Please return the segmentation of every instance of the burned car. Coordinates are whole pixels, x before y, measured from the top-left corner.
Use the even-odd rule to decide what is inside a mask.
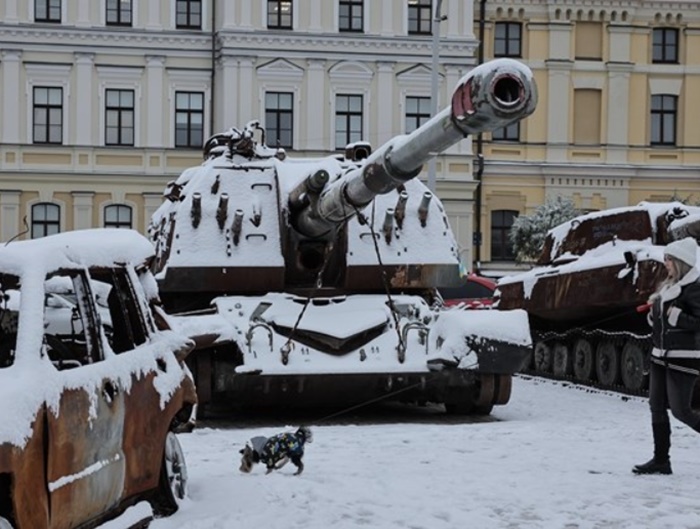
[[[145,238],[131,230],[101,229],[70,232],[35,240],[11,242],[0,247],[0,437],[0,527],[19,529],[62,529],[92,527],[114,517],[134,503],[148,499],[157,515],[173,513],[185,492],[186,466],[176,433],[192,427],[197,391],[183,360],[194,345],[188,338],[171,330],[159,311],[156,283],[147,267],[153,248]],[[69,304],[56,296],[58,284],[69,297]]]

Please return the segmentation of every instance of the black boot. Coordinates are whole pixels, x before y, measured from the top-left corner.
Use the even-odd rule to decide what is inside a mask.
[[[654,443],[654,457],[646,463],[634,466],[632,470],[636,474],[657,474],[670,475],[672,472],[669,455],[670,447],[670,423],[663,422],[663,423],[652,423]]]

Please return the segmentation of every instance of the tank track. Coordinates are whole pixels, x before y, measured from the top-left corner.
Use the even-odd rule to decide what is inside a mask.
[[[530,360],[522,372],[527,374],[565,381],[634,396],[648,396],[648,371],[651,346],[651,334],[638,334],[627,331],[610,331],[575,328],[565,332],[543,331],[532,330],[533,350]]]

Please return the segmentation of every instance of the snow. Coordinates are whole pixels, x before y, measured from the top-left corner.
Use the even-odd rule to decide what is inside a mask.
[[[295,425],[240,426],[203,428],[179,436],[187,459],[189,474],[189,496],[173,517],[154,520],[150,529],[221,529],[232,527],[283,529],[345,529],[362,527],[427,529],[480,528],[585,529],[700,528],[700,512],[697,508],[700,485],[700,436],[672,418],[672,476],[634,476],[631,467],[650,458],[652,452],[650,416],[646,400],[538,378],[515,377],[510,404],[494,408],[492,422],[446,421],[440,412],[420,408],[398,422],[349,419],[348,424],[311,424],[315,441],[306,447],[304,474],[294,477],[292,464],[268,476],[260,465],[250,474],[239,473],[240,450],[251,437],[293,429]]]
[[[90,266],[114,266],[115,262],[138,267],[153,254],[153,248],[146,238],[132,230],[108,229],[74,231],[34,240],[16,241],[0,248],[0,272],[14,274],[20,278],[19,317],[15,361],[11,366],[0,369],[0,402],[11,402],[12,406],[4,406],[0,426],[0,442],[22,447],[32,435],[33,422],[43,404],[54,414],[60,413],[61,396],[66,390],[83,388],[92,400],[91,419],[96,413],[96,403],[104,382],[109,379],[125,392],[130,392],[133,377],[146,376],[149,372],[159,373],[154,386],[159,394],[161,407],[165,406],[185,375],[171,352],[185,345],[186,337],[171,331],[152,333],[146,343],[130,351],[117,355],[112,352],[104,339],[105,359],[76,369],[58,371],[47,356],[42,354],[44,330],[44,298],[47,274],[60,269],[82,270]],[[60,287],[64,282],[58,280],[48,282],[48,289]],[[158,360],[165,363],[168,372],[160,373]],[[143,295],[138,299],[145,304],[146,299]],[[152,280],[143,279],[145,283],[152,284]],[[139,283],[134,281],[135,289],[139,289]]]

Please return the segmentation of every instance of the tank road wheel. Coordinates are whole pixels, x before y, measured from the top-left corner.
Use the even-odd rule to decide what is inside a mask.
[[[641,345],[633,341],[627,341],[622,351],[620,365],[622,381],[626,389],[633,391],[638,391],[643,389],[645,385],[644,363],[646,355],[644,350]]]
[[[554,345],[552,353],[552,371],[554,375],[561,376],[565,376],[571,374],[572,357],[572,353],[570,345],[566,343],[560,342]]]
[[[508,403],[510,399],[512,387],[512,375],[497,375],[496,382],[496,386],[495,395],[493,403],[497,405],[503,405]]]
[[[595,367],[595,356],[593,347],[590,341],[582,338],[574,342],[573,353],[573,370],[576,381],[587,382],[592,381]]]
[[[536,343],[533,354],[534,358],[534,368],[536,372],[542,372],[547,373],[551,372],[552,366],[552,350],[550,346],[544,342],[542,341]]]
[[[599,383],[606,386],[612,386],[617,382],[619,373],[619,357],[618,350],[615,344],[610,341],[601,341],[598,346],[596,352],[596,372]]]
[[[487,374],[481,374],[479,378],[479,394],[471,413],[475,415],[489,415],[493,409],[496,387],[496,379],[497,375]]]

